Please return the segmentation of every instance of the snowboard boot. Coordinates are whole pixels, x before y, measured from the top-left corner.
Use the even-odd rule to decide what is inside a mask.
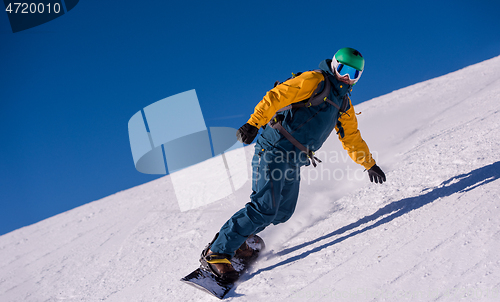
[[[255,235],[250,235],[247,239],[240,247],[235,253],[235,257],[247,265],[257,259],[260,251],[264,249],[265,246],[263,240],[259,236]]]
[[[200,259],[201,267],[207,271],[212,273],[223,281],[232,283],[236,281],[239,277],[239,273],[235,270],[230,260],[231,256],[226,254],[222,254],[211,252],[210,248],[214,241],[217,239],[218,233],[217,233],[211,243],[208,244],[202,252]]]

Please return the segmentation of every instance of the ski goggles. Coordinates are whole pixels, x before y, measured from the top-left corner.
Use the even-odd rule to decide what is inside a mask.
[[[349,79],[354,81],[357,82],[357,81],[360,77],[362,73],[362,71],[360,71],[348,65],[339,62],[335,60],[332,60],[332,66],[335,71],[342,77],[346,75],[348,75]]]

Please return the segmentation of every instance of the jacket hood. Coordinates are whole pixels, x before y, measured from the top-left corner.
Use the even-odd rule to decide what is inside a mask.
[[[339,81],[334,75],[332,70],[331,69],[331,64],[332,60],[330,59],[325,59],[327,60],[323,60],[319,65],[319,68],[324,71],[328,74],[328,78],[332,84],[334,88],[339,94],[344,95],[349,90],[352,85],[347,85]]]
[[[324,71],[331,75],[332,76],[334,75],[331,69],[331,64],[332,60],[331,59],[328,59],[324,60],[319,64],[319,68]]]

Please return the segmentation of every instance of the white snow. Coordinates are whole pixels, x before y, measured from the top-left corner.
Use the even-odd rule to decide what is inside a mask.
[[[390,93],[356,106],[361,133],[387,175],[387,183],[380,185],[370,183],[362,169],[346,157],[335,134],[330,138],[318,154],[323,161],[316,170],[311,167],[303,168],[300,198],[296,212],[288,223],[269,227],[260,234],[268,246],[258,263],[229,296],[229,301],[500,301],[500,164],[498,148],[500,144],[500,56],[461,70]],[[232,195],[209,205],[182,213],[177,205],[170,175],[152,182],[118,193],[0,237],[0,301],[218,301],[203,292],[178,281],[198,266],[199,253],[226,220],[247,202],[251,190],[249,181]],[[208,160],[192,171],[208,170],[217,160]],[[245,147],[249,165],[253,146]],[[196,188],[185,188],[196,192]]]

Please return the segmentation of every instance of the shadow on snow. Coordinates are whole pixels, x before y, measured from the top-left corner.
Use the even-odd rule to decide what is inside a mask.
[[[337,236],[355,229],[367,223],[374,222],[373,224],[327,243],[295,256],[289,258],[269,267],[262,268],[248,276],[248,279],[264,271],[268,271],[281,266],[297,261],[323,249],[334,245],[352,237],[388,223],[405,214],[431,203],[440,198],[446,197],[456,193],[464,193],[500,178],[500,161],[472,171],[468,173],[455,176],[445,181],[436,188],[423,190],[431,190],[422,195],[402,199],[391,203],[383,207],[373,214],[365,217],[355,222],[330,233],[313,240],[279,252],[274,255],[283,256],[309,246],[326,239]]]

